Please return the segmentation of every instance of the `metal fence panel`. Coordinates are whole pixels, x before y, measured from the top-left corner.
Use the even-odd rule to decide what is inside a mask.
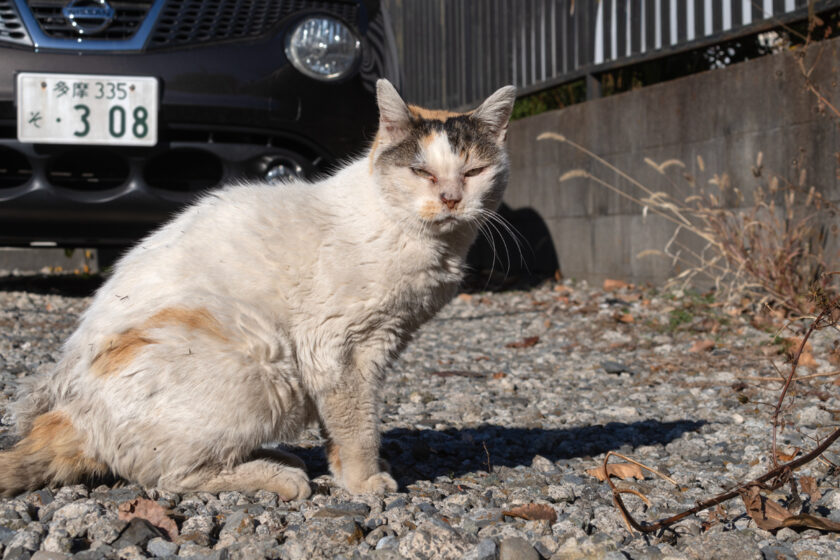
[[[405,86],[404,94],[410,102],[436,107],[461,108],[473,105],[499,87],[512,83],[524,91],[532,91],[625,64],[694,48],[773,27],[780,22],[806,18],[809,0],[382,0],[383,7],[389,12],[397,40]],[[840,0],[815,1],[817,11],[840,6]]]

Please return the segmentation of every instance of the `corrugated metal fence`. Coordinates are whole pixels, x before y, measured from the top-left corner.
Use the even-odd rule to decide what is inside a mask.
[[[457,108],[472,105],[502,85],[513,83],[524,93],[648,58],[691,49],[777,26],[781,23],[807,18],[809,0],[382,0],[392,19],[406,85],[404,94],[409,101],[430,106]],[[816,11],[840,6],[840,0],[819,0],[814,3]]]

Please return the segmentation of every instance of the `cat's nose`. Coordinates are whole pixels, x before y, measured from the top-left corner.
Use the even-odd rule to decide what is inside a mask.
[[[462,199],[462,197],[455,195],[449,195],[445,193],[441,193],[440,198],[444,205],[445,205],[451,210],[455,208]]]

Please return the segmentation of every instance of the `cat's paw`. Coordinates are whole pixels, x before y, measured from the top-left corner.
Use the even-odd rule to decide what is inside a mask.
[[[302,469],[290,467],[286,467],[279,473],[273,477],[271,491],[275,491],[282,500],[288,501],[308,498],[312,492],[308,477]]]
[[[398,487],[397,483],[389,473],[385,472],[380,472],[371,476],[365,480],[353,485],[348,485],[348,490],[356,494],[371,494],[382,495],[388,492],[393,492],[397,491]]]

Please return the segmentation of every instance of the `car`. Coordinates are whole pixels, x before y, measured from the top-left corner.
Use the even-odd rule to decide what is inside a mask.
[[[295,178],[313,179],[360,152],[375,133],[377,122],[374,86],[380,76],[399,84],[399,66],[386,12],[373,0],[0,0],[0,246],[122,247],[131,244],[187,204],[211,190],[239,181],[282,181]]]

